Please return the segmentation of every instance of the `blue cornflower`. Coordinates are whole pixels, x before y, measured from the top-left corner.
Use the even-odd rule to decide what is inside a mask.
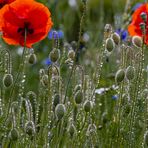
[[[113,100],[117,100],[118,98],[118,96],[117,95],[113,95],[112,98]]]
[[[57,39],[62,39],[64,36],[64,32],[61,30],[57,30],[57,31],[54,29],[50,30],[50,32],[48,34],[48,38],[50,39],[54,39],[52,38],[56,39],[59,38]]]
[[[43,60],[43,65],[44,65],[48,66],[52,64],[52,60],[51,62],[50,58],[45,58],[47,59]]]
[[[132,10],[133,12],[140,7],[143,3],[136,3],[132,8]]]
[[[116,30],[116,34],[117,33],[120,35],[121,39],[121,40],[126,41],[128,35],[128,31],[126,30],[124,30],[120,28]]]

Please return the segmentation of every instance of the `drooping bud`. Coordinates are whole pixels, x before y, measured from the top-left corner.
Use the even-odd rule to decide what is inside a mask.
[[[53,98],[53,105],[56,107],[60,102],[60,98],[59,94],[55,94]]]
[[[70,124],[70,125],[68,130],[71,137],[72,138],[76,132],[76,126],[75,128],[74,124]]]
[[[88,100],[86,100],[84,104],[84,108],[85,112],[90,112],[92,108],[92,102]]]
[[[60,50],[56,48],[55,48],[50,52],[49,56],[52,62],[56,62],[60,57]]]
[[[132,41],[132,42],[134,46],[139,48],[142,47],[142,38],[138,36],[133,36]]]
[[[43,86],[47,86],[48,84],[48,75],[46,73],[44,76],[43,74],[41,81],[43,85]]]
[[[65,106],[64,104],[58,104],[55,109],[55,113],[58,120],[61,120],[65,114],[66,111]]]
[[[36,55],[34,54],[30,54],[28,60],[29,63],[31,64],[35,64],[37,61]]]
[[[134,79],[135,75],[135,68],[132,66],[128,66],[125,73],[126,74],[126,78],[129,80],[130,80]]]
[[[124,70],[123,69],[119,69],[116,74],[115,77],[115,81],[118,83],[122,82],[124,80],[125,74]]]
[[[3,83],[6,88],[10,87],[13,83],[13,76],[10,74],[5,74],[3,78]]]
[[[75,53],[74,50],[69,50],[68,53],[68,58],[72,59],[73,61],[75,57]]]
[[[107,50],[107,51],[111,52],[115,47],[115,44],[113,39],[111,38],[107,38],[105,45]]]
[[[74,89],[74,93],[75,93],[79,90],[81,90],[82,86],[80,85],[76,85]]]
[[[33,122],[32,121],[28,121],[25,125],[25,131],[29,136],[33,136],[35,133],[35,126]]]
[[[81,90],[78,90],[75,95],[74,98],[76,104],[80,104],[82,102],[83,98],[83,94]]]
[[[18,140],[19,136],[19,134],[16,128],[15,128],[11,129],[11,130],[9,134],[9,136],[12,141],[14,141]]]
[[[118,35],[115,31],[112,35],[112,38],[115,44],[118,45],[119,45],[120,41],[120,38],[119,33]]]

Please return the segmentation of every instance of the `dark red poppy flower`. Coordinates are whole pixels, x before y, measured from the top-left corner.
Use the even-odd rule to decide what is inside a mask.
[[[16,0],[0,0],[0,9],[5,5],[10,3]]]
[[[145,43],[148,44],[148,4],[146,3],[142,5],[137,9],[136,9],[132,16],[132,21],[130,25],[128,27],[128,31],[131,36],[135,36],[136,35],[142,37],[143,35],[141,27],[141,24],[145,23],[146,28],[145,28],[146,30]],[[142,13],[145,14],[146,18],[145,16],[146,19],[145,22],[142,18]]]
[[[26,45],[27,47],[31,47],[32,45],[33,44],[45,38],[47,35],[53,24],[50,17],[50,12],[47,7],[42,4],[37,2],[33,0],[16,0],[16,1],[4,7],[3,8],[1,12],[1,17],[0,15],[1,20],[0,25],[1,23],[2,33],[3,33],[2,37],[8,44],[15,45],[20,45],[24,46],[25,40],[25,33],[26,35]]]

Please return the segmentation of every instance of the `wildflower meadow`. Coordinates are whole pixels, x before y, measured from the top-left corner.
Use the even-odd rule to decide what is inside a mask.
[[[148,148],[148,0],[44,0],[0,0],[0,148]]]

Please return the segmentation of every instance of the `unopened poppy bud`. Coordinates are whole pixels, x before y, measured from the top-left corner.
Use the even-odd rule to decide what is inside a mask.
[[[33,136],[35,133],[35,126],[33,122],[32,121],[28,121],[25,125],[25,131],[29,136]]]
[[[10,74],[5,74],[3,78],[3,83],[6,88],[10,87],[13,83],[13,76]]]
[[[115,77],[115,81],[118,83],[122,82],[124,80],[125,74],[124,70],[123,69],[119,69],[116,74]]]
[[[106,46],[105,44],[107,50],[110,52],[115,48],[115,44],[113,39],[111,38],[107,38],[106,43],[105,42]]]
[[[147,14],[144,12],[143,11],[140,15],[143,21],[146,22],[147,20]]]
[[[135,68],[132,66],[128,66],[125,73],[126,74],[126,78],[129,80],[130,80],[134,79],[135,75]]]
[[[119,33],[118,35],[115,31],[112,35],[112,38],[115,44],[118,45],[120,42],[120,38]]]
[[[52,62],[56,62],[60,57],[60,50],[56,48],[55,48],[50,52],[49,56]]]
[[[65,106],[64,104],[58,104],[55,109],[55,113],[58,120],[62,119],[65,114],[66,111]]]
[[[132,42],[134,46],[139,48],[142,47],[142,38],[138,36],[133,36],[132,41]]]
[[[68,53],[68,58],[72,59],[73,61],[75,57],[75,53],[74,50],[69,50]]]
[[[74,98],[76,104],[80,104],[82,102],[83,98],[83,94],[81,90],[78,90],[75,95]]]
[[[28,62],[31,64],[35,64],[37,61],[36,55],[34,54],[30,54],[29,57]]]
[[[14,128],[10,131],[9,136],[12,141],[14,141],[18,140],[19,136],[19,134],[16,128]]]
[[[84,107],[85,112],[90,112],[92,108],[92,102],[87,100],[86,102],[85,100]]]
[[[56,106],[58,106],[56,105],[60,103],[60,98],[59,94],[55,94],[53,98],[53,105]]]
[[[68,130],[71,137],[72,138],[76,132],[76,126],[75,128],[74,124],[72,124],[69,126],[69,130]]]
[[[147,147],[148,145],[148,131],[146,131],[144,135],[144,142]]]
[[[48,75],[46,73],[44,76],[43,74],[41,81],[43,85],[43,86],[47,86],[48,84]]]

